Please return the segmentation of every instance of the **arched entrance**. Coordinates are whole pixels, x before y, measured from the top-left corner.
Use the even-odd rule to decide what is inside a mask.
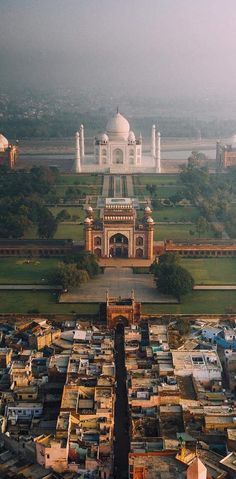
[[[113,319],[114,328],[115,327],[117,331],[117,332],[121,333],[124,332],[124,327],[127,327],[129,324],[129,322],[127,318],[123,316],[118,316]]]
[[[128,238],[124,235],[120,233],[118,233],[110,237],[109,244],[109,253],[110,257],[114,257],[127,258],[128,256]]]
[[[116,148],[113,153],[113,164],[123,164],[123,152],[120,148]]]

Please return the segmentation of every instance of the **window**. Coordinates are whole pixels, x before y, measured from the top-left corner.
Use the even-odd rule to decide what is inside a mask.
[[[95,237],[94,242],[95,245],[97,246],[101,245],[101,238],[99,237]]]
[[[141,246],[143,245],[143,237],[137,237],[136,240],[136,245]]]

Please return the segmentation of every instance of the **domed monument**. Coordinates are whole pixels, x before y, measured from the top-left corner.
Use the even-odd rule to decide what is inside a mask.
[[[97,135],[94,140],[94,156],[93,158],[94,171],[108,171],[118,173],[138,171],[142,167],[146,168],[146,164],[143,166],[142,139],[141,134],[137,139],[134,132],[130,129],[130,125],[127,119],[118,111],[108,120],[105,131],[101,134]],[[86,159],[89,155],[85,157],[84,138],[84,128],[81,124],[80,131],[76,133],[76,151],[75,172],[80,173],[84,164],[83,171],[86,171]],[[154,124],[152,129],[151,152],[151,157],[154,168],[154,172],[161,173],[160,148],[160,133],[156,133],[156,128]],[[90,163],[90,171],[93,169]]]

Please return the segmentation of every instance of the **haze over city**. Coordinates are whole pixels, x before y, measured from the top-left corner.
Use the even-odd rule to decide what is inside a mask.
[[[119,0],[40,0],[1,0],[0,58],[1,64],[0,80],[2,87],[44,89],[60,88],[72,90],[76,93],[84,89],[93,91],[98,89],[114,96],[124,93],[132,96],[157,97],[218,96],[229,98],[235,94],[236,71],[234,59],[236,39],[235,23],[236,17],[235,0],[154,0],[143,1]]]

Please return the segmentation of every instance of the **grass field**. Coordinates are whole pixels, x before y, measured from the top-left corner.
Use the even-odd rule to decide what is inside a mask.
[[[23,292],[19,291],[14,292],[8,291],[6,292],[0,291],[0,313],[18,313],[20,314],[35,311],[42,313],[46,313],[69,314],[73,313],[90,314],[97,314],[99,306],[97,303],[91,304],[82,303],[74,304],[57,304],[57,293],[49,292],[33,292],[27,291]],[[229,312],[236,312],[236,295],[234,291],[196,291],[186,297],[181,304],[143,304],[141,310],[143,314],[223,314]]]
[[[88,186],[90,185],[71,185],[73,188],[77,188],[82,194],[87,195],[101,195],[102,191],[102,187],[101,185],[95,186],[97,185]],[[66,194],[66,191],[67,189],[70,185],[59,185],[58,185],[54,187],[57,194],[59,196],[62,198],[64,198]]]
[[[161,224],[161,225],[157,223],[154,228],[154,240],[158,241],[159,240],[171,239],[176,240],[189,240],[193,241],[196,236],[192,236],[189,232],[189,231],[194,229],[192,225],[184,225],[180,224],[180,225],[165,224],[165,225]],[[204,234],[206,235],[201,235],[201,238],[211,238],[213,237],[213,233],[210,229],[209,231]]]
[[[221,284],[236,284],[236,258],[208,258],[202,259],[181,259],[181,265],[188,270],[189,270],[194,278],[196,284],[210,284],[214,285]]]
[[[59,259],[50,259],[38,258],[30,260],[22,258],[2,258],[0,261],[0,284],[41,284],[48,283],[48,277],[58,265]]]
[[[69,206],[63,205],[65,206],[59,206],[51,207],[49,208],[51,212],[52,212],[54,216],[57,216],[62,210],[66,210],[71,216],[71,217],[75,215],[78,217],[78,221],[82,221],[84,220],[86,216],[86,212],[85,211],[82,207],[78,206]]]
[[[174,185],[170,186],[158,186],[157,191],[157,197],[161,199],[168,198],[177,193],[183,191],[183,188],[180,186]],[[135,186],[134,191],[136,196],[150,196],[150,194],[145,185],[138,185],[140,186]]]
[[[99,304],[71,304],[69,305],[57,303],[57,293],[44,291],[37,292],[25,291],[24,292],[18,291],[13,292],[11,291],[0,291],[0,312],[3,313],[20,313],[19,314],[36,311],[40,313],[49,313],[68,314],[72,313],[91,314],[96,314],[99,308]]]
[[[83,185],[102,185],[103,179],[103,175],[90,174],[84,175],[86,174],[79,174],[81,175],[75,174],[70,174],[68,175],[60,175],[60,181],[59,179],[60,184],[63,184],[68,186]]]
[[[153,220],[158,222],[159,221],[189,221],[194,222],[198,217],[200,213],[196,207],[185,207],[178,206],[174,207],[161,207],[157,210],[153,211],[152,216]]]
[[[178,175],[167,174],[159,175],[148,174],[146,175],[133,175],[133,179],[134,183],[135,186],[140,185],[149,185],[153,184],[160,185],[174,185],[177,183],[178,179]]]
[[[54,237],[54,239],[71,239],[79,241],[83,239],[83,225],[77,224],[70,224],[60,223],[58,226],[57,231]],[[25,239],[36,239],[38,238],[35,227],[32,227],[25,235]]]
[[[189,295],[184,298],[181,304],[143,304],[141,310],[142,314],[213,314],[223,314],[229,312],[236,313],[236,291],[194,291]]]

